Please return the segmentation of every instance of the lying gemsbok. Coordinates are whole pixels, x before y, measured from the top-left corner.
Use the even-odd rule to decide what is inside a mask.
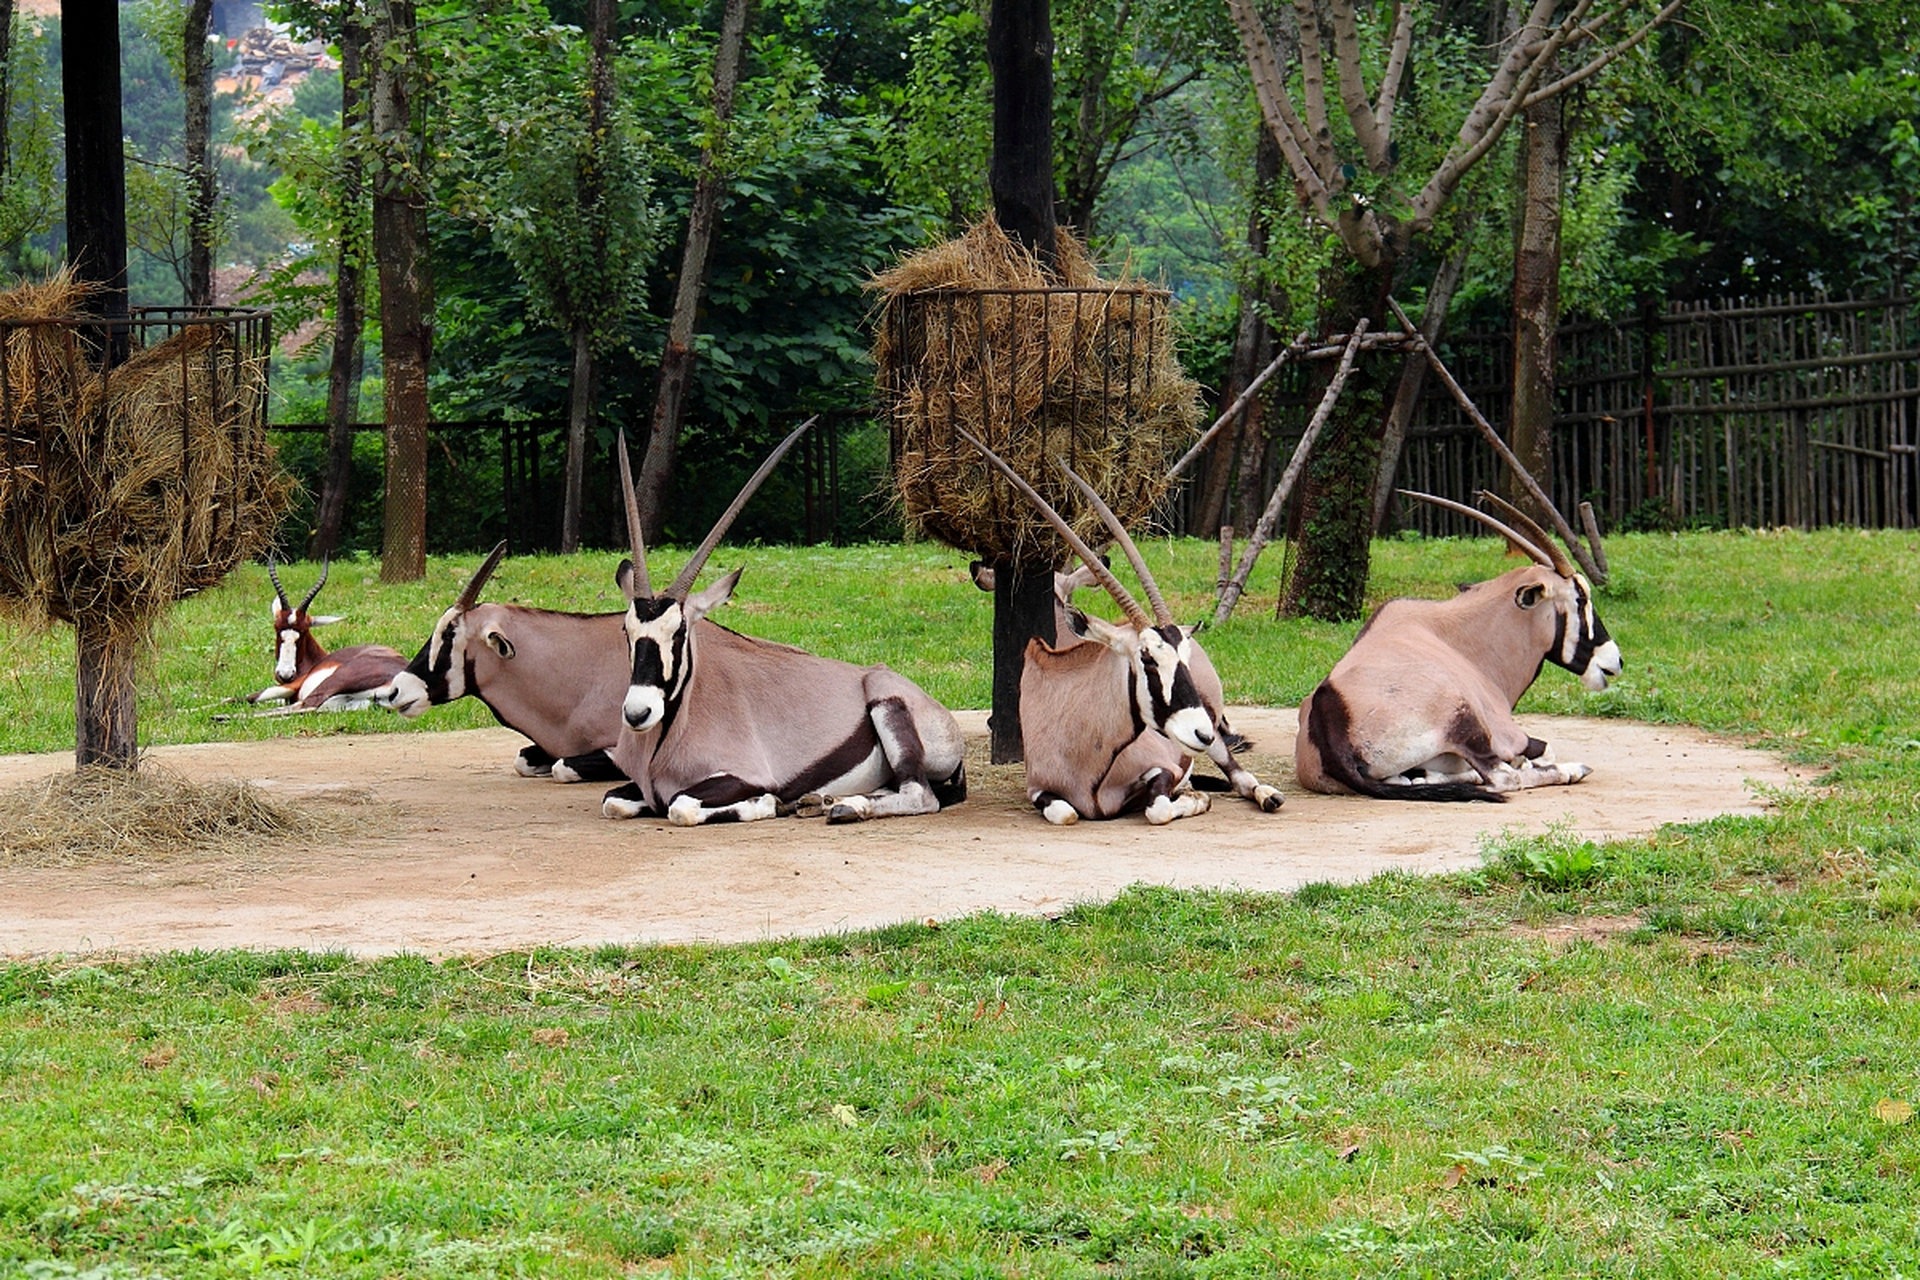
[[[271,554],[266,567],[275,591],[272,612],[275,646],[274,683],[247,697],[250,703],[288,703],[286,707],[260,714],[280,715],[319,710],[359,710],[375,704],[376,696],[407,663],[403,655],[388,646],[376,644],[356,645],[329,652],[315,638],[312,628],[342,621],[342,615],[313,615],[309,610],[328,579],[331,557],[324,557],[319,579],[298,605],[290,605]]]
[[[621,653],[623,614],[574,614],[500,603],[479,603],[479,592],[506,553],[504,540],[492,550],[406,669],[397,673],[377,701],[409,717],[470,694],[480,699],[502,723],[532,740],[515,761],[519,774],[567,782],[607,782],[624,776],[607,755],[621,732],[620,701],[626,690],[628,667]]]
[[[620,705],[626,727],[612,758],[632,781],[607,793],[602,810],[615,819],[662,813],[676,825],[825,812],[831,822],[933,812],[966,796],[962,736],[953,715],[913,683],[884,666],[860,667],[736,633],[705,619],[730,598],[741,574],[739,568],[698,594],[690,590],[706,561],[752,492],[798,437],[804,423],[763,463],[663,593],[652,589],[623,437],[619,449],[632,552],[615,577],[630,603],[624,622],[630,682]]]
[[[1027,646],[1021,684],[1020,715],[1029,799],[1050,822],[1060,825],[1143,810],[1148,822],[1156,825],[1207,811],[1210,797],[1190,788],[1191,753],[1208,755],[1225,772],[1235,792],[1270,813],[1282,807],[1280,792],[1260,782],[1234,759],[1223,723],[1196,686],[1190,629],[1177,626],[1144,560],[1114,513],[1068,465],[1055,460],[1108,527],[1134,569],[1155,611],[1151,618],[1071,527],[1015,470],[965,430],[959,432],[1041,513],[1126,614],[1125,625],[1081,614],[1082,640],[1054,648],[1034,639]]]
[[[1300,709],[1295,768],[1301,785],[1323,793],[1354,792],[1381,798],[1445,801],[1502,800],[1506,791],[1579,782],[1592,771],[1585,764],[1548,762],[1545,743],[1528,735],[1512,716],[1514,706],[1548,660],[1575,672],[1587,688],[1600,691],[1622,668],[1621,652],[1594,611],[1590,586],[1562,549],[1527,516],[1487,492],[1479,496],[1507,512],[1524,534],[1482,511],[1430,495],[1401,491],[1408,496],[1463,513],[1487,525],[1537,562],[1465,588],[1451,600],[1389,600],[1365,624],[1352,647]]]

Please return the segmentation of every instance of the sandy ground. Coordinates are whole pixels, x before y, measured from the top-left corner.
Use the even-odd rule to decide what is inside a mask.
[[[971,798],[943,814],[841,827],[793,819],[679,830],[657,820],[609,821],[598,815],[602,784],[568,786],[516,777],[509,766],[523,739],[503,729],[436,734],[339,736],[158,748],[151,757],[188,778],[243,778],[288,794],[366,785],[397,808],[389,833],[345,847],[268,850],[241,860],[171,858],[140,867],[96,863],[49,869],[0,866],[0,954],[12,956],[231,947],[337,949],[363,954],[492,952],[544,944],[739,941],[836,932],[980,911],[1049,915],[1140,883],[1287,891],[1309,882],[1361,880],[1383,871],[1436,872],[1477,866],[1484,835],[1565,821],[1587,837],[1625,836],[1720,814],[1765,812],[1765,788],[1797,785],[1777,759],[1695,732],[1611,720],[1531,717],[1524,722],[1564,760],[1584,760],[1595,772],[1581,785],[1522,793],[1506,805],[1400,803],[1302,793],[1291,781],[1292,709],[1236,708],[1229,718],[1260,745],[1249,764],[1288,794],[1285,809],[1271,816],[1222,794],[1210,813],[1155,829],[1136,818],[1053,829],[1024,802],[1019,770],[984,764],[984,712],[960,713],[974,748]],[[0,757],[0,788],[72,767],[70,754]]]

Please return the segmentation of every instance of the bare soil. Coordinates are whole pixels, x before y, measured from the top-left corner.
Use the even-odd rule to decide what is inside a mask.
[[[1229,795],[1216,795],[1211,813],[1152,829],[1138,818],[1052,828],[1025,802],[1020,769],[986,764],[984,712],[959,713],[972,745],[969,800],[941,814],[840,827],[798,818],[681,830],[654,819],[614,822],[599,816],[602,787],[519,778],[510,766],[524,740],[504,729],[425,734],[294,737],[278,741],[156,748],[151,757],[190,779],[239,778],[287,795],[372,792],[396,814],[384,836],[325,848],[263,848],[241,859],[185,856],[134,866],[102,860],[55,868],[0,867],[0,956],[292,947],[357,953],[486,953],[549,944],[730,942],[827,933],[992,911],[1051,915],[1138,883],[1286,891],[1314,881],[1360,881],[1383,871],[1440,872],[1478,866],[1483,836],[1563,822],[1589,838],[1623,837],[1722,814],[1765,813],[1768,790],[1798,785],[1775,757],[1693,731],[1602,719],[1525,717],[1530,732],[1595,770],[1583,784],[1519,794],[1505,805],[1404,803],[1302,793],[1292,781],[1293,710],[1238,707],[1229,718],[1258,744],[1249,765],[1287,792],[1285,809],[1270,816]],[[0,788],[72,767],[70,754],[0,757]]]

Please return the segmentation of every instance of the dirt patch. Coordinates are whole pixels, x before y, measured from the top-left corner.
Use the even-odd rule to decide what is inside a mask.
[[[510,765],[523,740],[507,730],[327,737],[159,748],[153,756],[186,778],[241,779],[290,796],[366,787],[396,811],[385,835],[325,849],[262,848],[246,859],[0,871],[0,955],[227,947],[341,949],[361,954],[486,952],[550,944],[740,941],[851,930],[993,910],[1017,914],[1051,914],[1139,883],[1287,891],[1313,881],[1357,881],[1390,869],[1424,874],[1478,866],[1482,836],[1564,822],[1583,836],[1606,840],[1727,813],[1765,813],[1764,789],[1795,784],[1776,758],[1688,730],[1596,719],[1524,717],[1530,732],[1595,770],[1581,785],[1522,793],[1506,805],[1405,803],[1302,793],[1293,783],[1289,757],[1296,721],[1292,709],[1236,708],[1230,719],[1260,745],[1250,764],[1287,793],[1286,808],[1269,816],[1230,796],[1217,796],[1211,813],[1156,829],[1135,818],[1051,828],[1024,802],[1020,769],[985,766],[984,712],[960,713],[972,746],[970,799],[944,814],[837,827],[800,819],[682,829],[654,820],[611,822],[598,814],[603,787],[520,779]],[[0,757],[0,789],[71,767],[71,755]]]
[[[1571,916],[1541,925],[1531,925],[1516,922],[1507,928],[1508,934],[1515,937],[1536,940],[1563,948],[1581,940],[1598,945],[1620,934],[1635,931],[1645,923],[1638,915],[1605,916]]]

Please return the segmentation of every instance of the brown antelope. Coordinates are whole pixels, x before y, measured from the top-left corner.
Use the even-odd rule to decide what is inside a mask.
[[[1426,494],[1402,493],[1468,515],[1506,538],[1536,562],[1463,589],[1450,600],[1389,600],[1365,624],[1351,648],[1300,709],[1295,768],[1301,785],[1323,793],[1353,792],[1381,798],[1446,801],[1501,801],[1507,791],[1579,782],[1592,771],[1582,763],[1551,763],[1545,743],[1529,735],[1513,717],[1513,708],[1548,660],[1573,671],[1590,690],[1602,690],[1622,669],[1621,652],[1594,611],[1590,586],[1562,549],[1527,516],[1487,492],[1479,497],[1504,509],[1524,533],[1477,509]]]
[[[662,815],[676,825],[763,819],[781,813],[826,814],[830,822],[932,812],[965,798],[963,739],[952,714],[913,683],[884,666],[859,667],[729,631],[705,617],[731,597],[742,570],[736,569],[702,592],[691,591],[698,574],[747,499],[808,424],[801,425],[763,463],[663,593],[650,587],[638,510],[623,438],[619,452],[633,554],[615,576],[630,603],[624,621],[629,682],[620,706],[626,728],[612,754],[631,782],[607,793],[602,808],[609,818]]]
[[[273,683],[247,698],[252,704],[285,703],[290,705],[264,714],[275,715],[320,710],[359,710],[375,704],[377,695],[407,663],[405,657],[389,646],[373,644],[351,646],[328,653],[313,635],[312,628],[342,621],[342,615],[313,615],[308,611],[329,577],[330,557],[324,557],[319,579],[298,605],[290,605],[271,554],[266,567],[275,590],[272,612],[276,649]]]
[[[1177,626],[1143,558],[1117,518],[1086,482],[1062,461],[1055,461],[1102,518],[1138,576],[1155,612],[1151,618],[1093,551],[1027,481],[975,437],[960,432],[1041,513],[1127,616],[1124,625],[1081,614],[1076,640],[1060,647],[1030,640],[1023,659],[1020,712],[1029,799],[1050,822],[1061,825],[1141,810],[1154,826],[1207,811],[1211,800],[1190,787],[1191,753],[1206,754],[1222,767],[1235,791],[1270,813],[1281,807],[1281,795],[1235,762],[1219,719],[1198,690],[1191,666],[1195,649],[1189,629]]]
[[[625,777],[608,757],[621,732],[620,702],[626,690],[628,668],[621,653],[624,614],[577,614],[479,601],[479,592],[504,556],[507,544],[502,540],[474,574],[453,605],[444,612],[413,661],[395,675],[376,701],[408,717],[471,694],[481,700],[501,723],[532,740],[514,762],[519,774],[564,782],[609,781]]]
[[[1196,689],[1215,720],[1220,745],[1232,756],[1251,750],[1253,742],[1230,728],[1225,716],[1224,686],[1213,664],[1197,639],[1192,639],[1190,670]],[[1071,602],[1077,591],[1098,585],[1098,580],[1086,566],[1079,565],[1069,572],[1054,572],[1053,581],[1055,604],[1055,648],[1064,648],[1087,639],[1086,614]],[[973,561],[969,569],[971,579],[980,590],[992,594],[995,583],[995,569],[983,561]],[[1222,790],[1219,780],[1194,774],[1192,781],[1196,789]],[[1104,549],[1094,548],[1100,563],[1110,565]],[[1222,765],[1222,771],[1231,780],[1234,770]],[[1214,749],[1209,747],[1209,759],[1214,757]]]

